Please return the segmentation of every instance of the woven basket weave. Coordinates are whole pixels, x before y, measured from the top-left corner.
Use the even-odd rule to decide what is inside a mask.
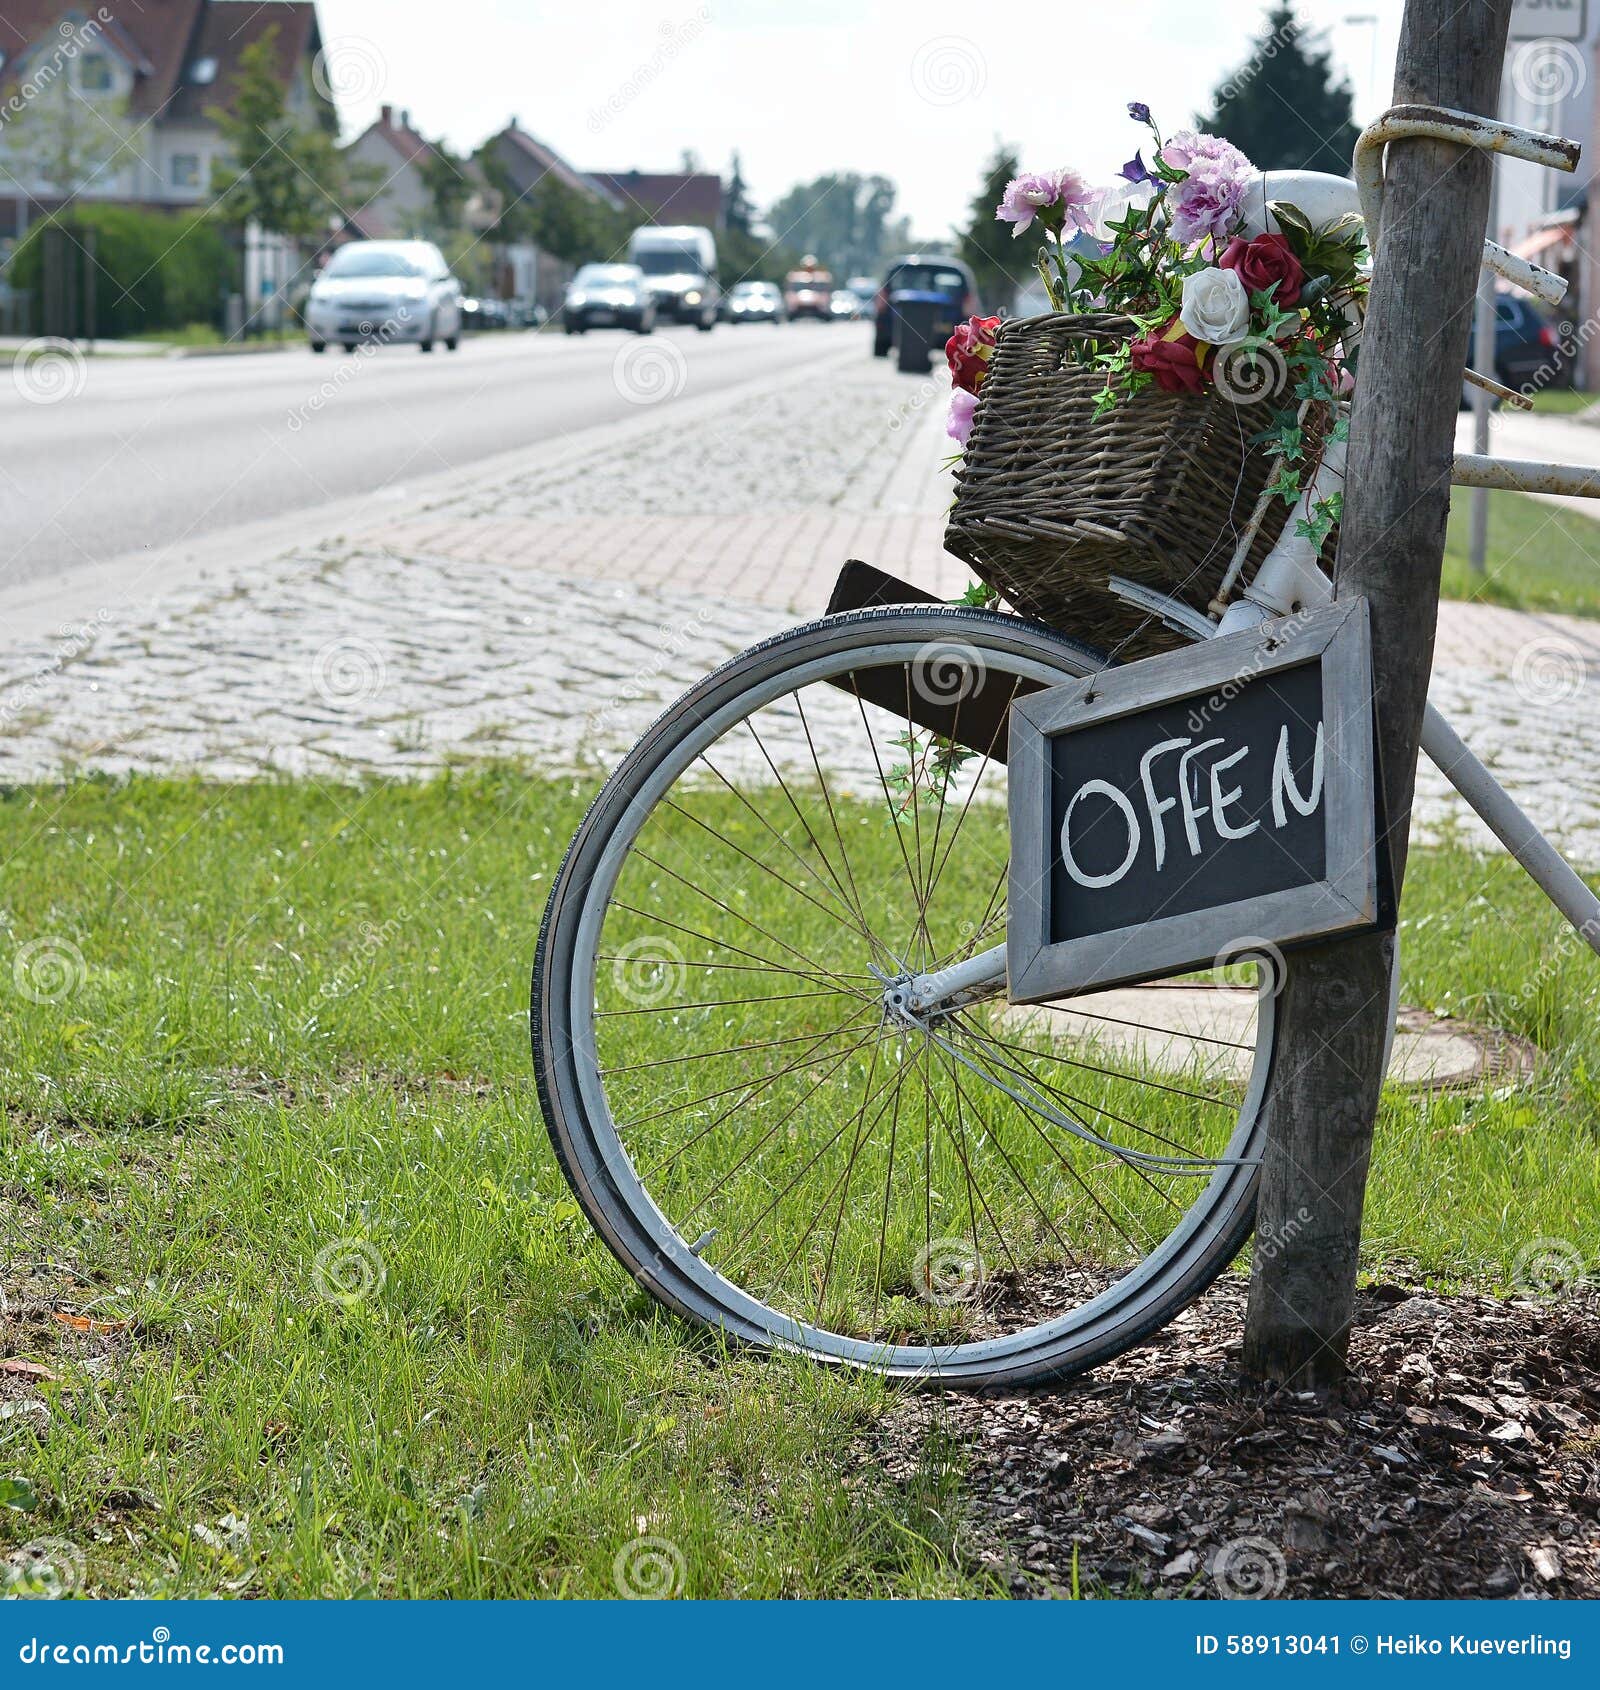
[[[1147,387],[1094,415],[1107,376],[1092,360],[1131,338],[1136,326],[1122,315],[1052,314],[1002,323],[957,482],[945,543],[1018,611],[1131,658],[1181,646],[1185,639],[1110,591],[1108,577],[1119,576],[1206,610],[1219,589],[1269,476],[1267,454],[1249,438],[1267,425],[1270,404],[1239,405],[1213,392],[1198,398]],[[1251,546],[1238,586],[1248,582],[1283,530],[1290,507],[1274,499]]]

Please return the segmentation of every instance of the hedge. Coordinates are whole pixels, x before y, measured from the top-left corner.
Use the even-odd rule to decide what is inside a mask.
[[[190,323],[219,319],[222,293],[237,286],[238,260],[221,228],[197,214],[165,213],[117,205],[86,205],[34,226],[16,249],[8,278],[15,287],[35,293],[34,321],[42,321],[42,303],[38,297],[43,275],[44,242],[52,225],[67,231],[75,246],[88,228],[95,232],[95,336],[113,339],[178,328]],[[74,255],[73,246],[67,246],[68,262]]]

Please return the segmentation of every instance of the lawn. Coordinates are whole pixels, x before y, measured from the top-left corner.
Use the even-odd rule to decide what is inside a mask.
[[[1519,609],[1600,617],[1600,521],[1574,510],[1514,493],[1495,491],[1489,494],[1489,531],[1485,575],[1476,577],[1469,567],[1470,490],[1458,488],[1453,493],[1441,590],[1443,598],[1480,600]]]
[[[151,780],[17,791],[0,799],[5,1040],[0,1050],[0,1310],[8,1310],[0,1421],[0,1548],[46,1536],[76,1544],[96,1593],[434,1596],[607,1595],[680,1557],[691,1595],[979,1595],[995,1589],[963,1548],[962,1451],[934,1428],[912,1479],[892,1479],[872,1456],[871,1431],[894,1400],[880,1384],[788,1361],[733,1355],[656,1310],[593,1237],[548,1151],[527,1057],[526,981],[541,904],[589,788],[502,769],[411,785],[332,790],[288,783],[229,788]],[[1366,1269],[1505,1289],[1529,1239],[1573,1239],[1592,1260],[1600,1201],[1600,962],[1561,941],[1560,923],[1507,861],[1444,847],[1415,856],[1404,940],[1407,1003],[1503,1026],[1549,1053],[1532,1085],[1425,1099],[1393,1093],[1379,1126]],[[785,933],[803,912],[783,898],[747,913]]]

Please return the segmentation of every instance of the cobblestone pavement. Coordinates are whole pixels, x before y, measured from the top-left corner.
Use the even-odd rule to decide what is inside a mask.
[[[793,379],[701,407],[641,406],[638,418],[529,459],[471,488],[124,613],[99,612],[50,640],[0,644],[0,781],[50,780],[77,771],[191,770],[222,779],[300,772],[323,778],[421,774],[454,760],[516,756],[563,768],[610,761],[689,682],[748,643],[822,610],[841,561],[858,555],[943,595],[959,592],[969,573],[940,546],[948,488],[942,380],[906,378],[819,330],[818,362]],[[1475,606],[1443,607],[1434,698],[1537,819],[1585,863],[1600,866],[1600,625]],[[1419,820],[1434,831],[1460,811],[1436,774],[1423,769]],[[638,359],[651,343],[628,341],[618,355]]]

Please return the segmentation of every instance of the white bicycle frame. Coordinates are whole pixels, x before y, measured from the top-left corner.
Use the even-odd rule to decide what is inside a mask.
[[[1246,231],[1257,235],[1273,226],[1267,202],[1293,202],[1315,226],[1357,210],[1365,217],[1370,248],[1381,238],[1384,148],[1392,141],[1421,137],[1449,141],[1567,171],[1575,169],[1579,150],[1575,143],[1441,108],[1398,107],[1364,130],[1355,150],[1353,179],[1312,172],[1275,172],[1262,176],[1259,206]],[[1228,602],[1271,501],[1265,494],[1244,531],[1209,617],[1176,599],[1127,583],[1112,582],[1123,597],[1194,639],[1217,638],[1332,601],[1333,584],[1321,566],[1318,546],[1295,530],[1317,504],[1339,489],[1344,479],[1345,445],[1330,443],[1290,522],[1238,599]],[[1600,900],[1430,703],[1422,725],[1421,748],[1596,953],[1600,955]],[[901,988],[902,1010],[919,1019],[1004,990],[1006,948],[1003,944],[944,969],[916,976]],[[1600,497],[1600,470],[1459,454],[1454,459],[1453,485]],[[1558,304],[1567,289],[1564,279],[1486,240],[1483,267],[1548,304]],[[1467,380],[1515,403],[1521,398],[1479,372],[1466,371]],[[1360,316],[1352,316],[1351,333],[1359,336]]]

